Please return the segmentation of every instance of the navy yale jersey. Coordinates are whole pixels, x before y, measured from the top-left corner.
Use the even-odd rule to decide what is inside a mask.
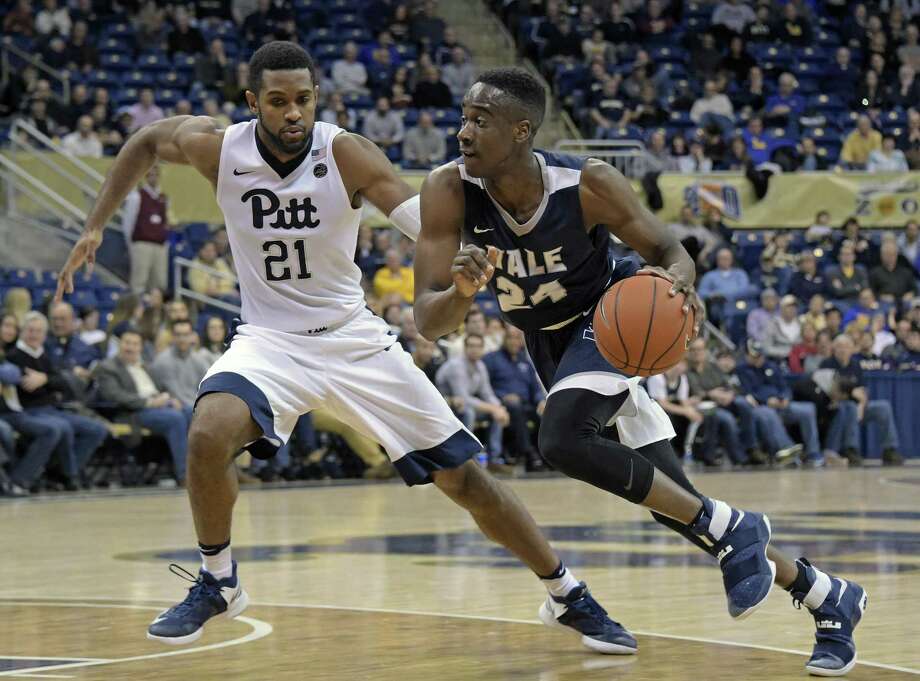
[[[525,332],[531,332],[555,326],[591,311],[611,281],[614,264],[609,249],[609,232],[605,227],[596,225],[589,231],[585,230],[579,196],[580,175],[585,159],[535,150],[543,175],[544,196],[535,214],[524,224],[519,224],[490,196],[481,179],[468,176],[462,158],[457,161],[463,182],[465,201],[463,242],[474,244],[484,249],[494,245],[500,252],[495,274],[489,284],[498,301],[504,319]]]

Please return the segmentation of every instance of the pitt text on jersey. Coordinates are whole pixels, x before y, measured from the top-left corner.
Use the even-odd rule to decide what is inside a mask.
[[[287,207],[282,209],[277,194],[267,189],[253,189],[242,194],[241,201],[245,203],[251,200],[252,220],[254,229],[263,229],[265,219],[274,214],[275,218],[267,227],[279,229],[314,229],[320,225],[320,220],[312,218],[312,214],[317,212],[317,207],[313,205],[311,197],[305,197],[300,201],[292,196]],[[263,198],[267,201],[267,205],[263,202]]]

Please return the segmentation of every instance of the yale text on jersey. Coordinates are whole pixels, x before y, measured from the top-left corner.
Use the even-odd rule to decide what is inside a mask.
[[[286,207],[282,208],[279,197],[269,189],[252,189],[243,194],[241,198],[242,203],[250,202],[252,213],[252,221],[254,229],[262,229],[266,226],[265,221],[274,215],[274,220],[266,225],[267,227],[277,229],[314,229],[320,225],[320,220],[311,217],[317,210],[310,197],[304,197],[300,201],[295,197],[291,198]]]

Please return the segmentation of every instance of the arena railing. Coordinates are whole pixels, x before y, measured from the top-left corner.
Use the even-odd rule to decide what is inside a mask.
[[[195,270],[230,281],[235,285],[238,280],[236,276],[182,257],[175,257],[173,261],[174,275],[174,287],[175,297],[180,300],[184,297],[201,303],[210,306],[238,314],[242,311],[240,306],[215,297],[197,292],[185,285],[185,274],[191,270]]]
[[[70,102],[70,81],[68,72],[52,68],[35,56],[15,45],[10,38],[4,38],[0,44],[0,82],[4,85],[8,82],[11,71],[13,67],[14,57],[31,65],[44,75],[60,83],[64,101]]]
[[[615,167],[625,176],[631,178],[641,178],[647,170],[649,155],[643,142],[638,140],[602,140],[564,139],[557,142],[554,149],[558,152],[580,156],[597,158],[606,161]]]

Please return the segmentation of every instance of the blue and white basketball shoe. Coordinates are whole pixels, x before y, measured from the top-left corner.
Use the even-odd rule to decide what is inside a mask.
[[[717,557],[722,571],[730,616],[736,619],[743,619],[749,616],[765,602],[774,582],[776,571],[776,564],[767,558],[767,549],[771,536],[771,525],[766,515],[736,509],[721,501],[704,497],[701,517],[691,528],[704,542],[710,545],[712,554]]]
[[[185,599],[180,603],[160,613],[148,627],[147,638],[171,645],[180,645],[193,642],[201,637],[204,625],[211,617],[234,618],[244,611],[250,601],[247,593],[241,588],[237,573],[237,563],[233,560],[233,573],[230,577],[219,580],[201,568],[197,577],[174,563],[169,566],[170,571],[182,578],[193,583]]]
[[[793,602],[799,608],[803,603],[815,619],[816,627],[816,643],[806,668],[810,674],[818,676],[841,676],[847,674],[856,663],[856,650],[853,633],[865,610],[868,598],[864,589],[856,583],[828,575],[814,568],[802,557],[799,562],[803,564],[811,587],[807,593],[792,592]]]
[[[575,588],[565,597],[556,597],[549,594],[539,611],[539,618],[546,625],[552,627],[565,627],[579,634],[583,645],[594,651],[606,654],[621,655],[636,654],[638,647],[635,638],[620,624],[610,619],[606,611],[591,595],[585,583],[581,582],[579,586]]]

